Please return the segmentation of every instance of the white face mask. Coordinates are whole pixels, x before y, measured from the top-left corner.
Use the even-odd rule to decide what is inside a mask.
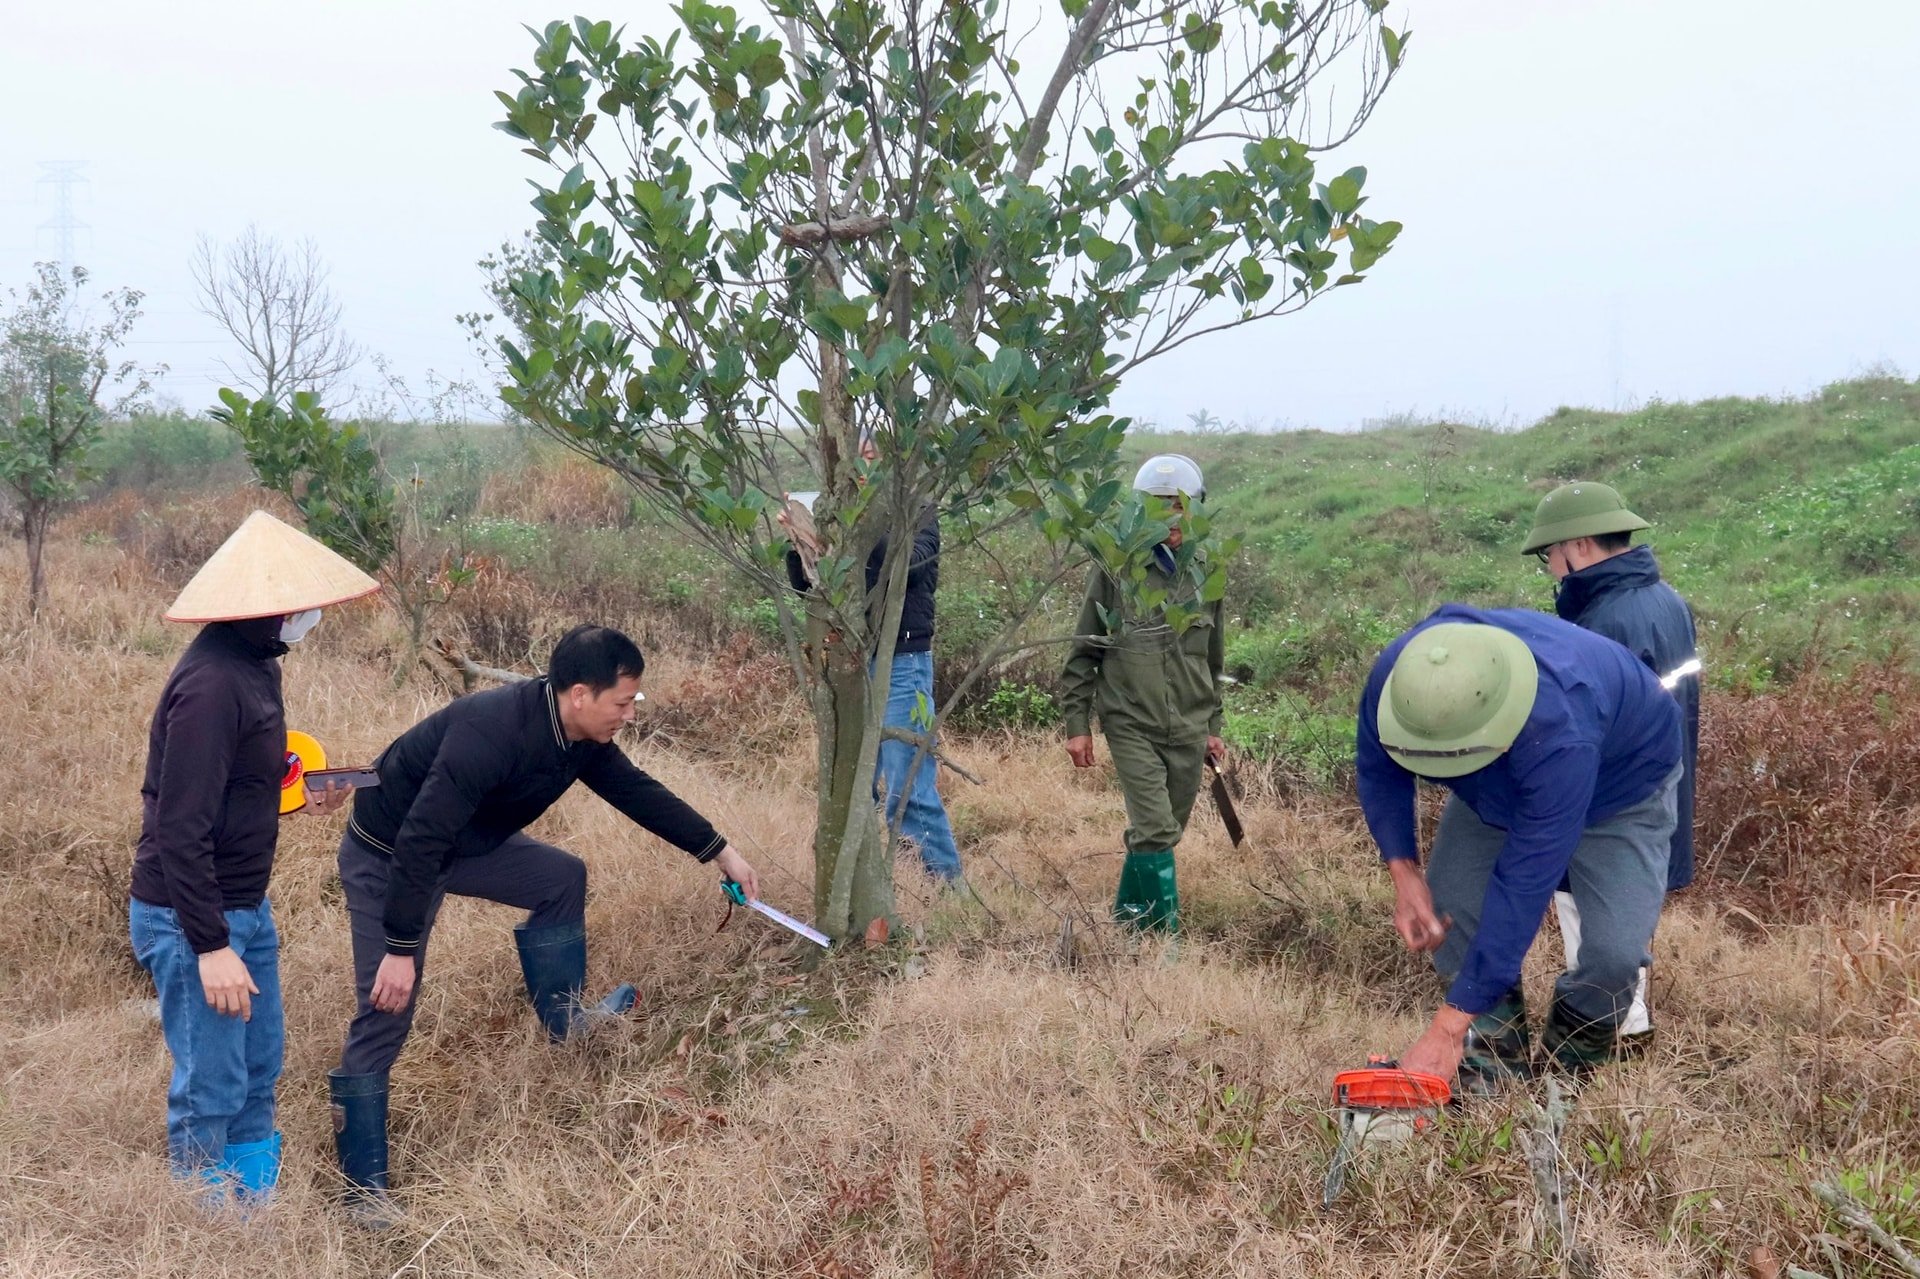
[[[283,643],[292,644],[299,642],[316,626],[322,615],[322,609],[310,609],[284,617],[279,633],[279,638]]]

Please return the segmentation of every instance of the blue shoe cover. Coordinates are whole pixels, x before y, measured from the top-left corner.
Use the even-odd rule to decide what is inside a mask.
[[[276,1186],[281,1168],[282,1134],[276,1130],[265,1140],[248,1143],[228,1143],[220,1167],[232,1175],[237,1197],[244,1199],[257,1199],[266,1197]]]

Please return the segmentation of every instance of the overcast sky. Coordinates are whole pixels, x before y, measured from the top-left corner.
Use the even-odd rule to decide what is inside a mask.
[[[1364,284],[1322,299],[1304,313],[1197,343],[1145,369],[1120,393],[1119,408],[1174,426],[1197,408],[1242,423],[1339,429],[1399,413],[1525,425],[1561,404],[1609,407],[1720,395],[1798,395],[1881,362],[1920,373],[1920,257],[1908,242],[1919,222],[1920,5],[1908,0],[1847,0],[1821,7],[1755,0],[1394,0],[1392,22],[1414,31],[1405,68],[1367,130],[1333,163],[1369,166],[1370,215],[1406,223],[1398,245]],[[195,411],[212,403],[228,344],[195,309],[188,263],[198,233],[230,238],[251,223],[286,241],[312,236],[330,263],[348,331],[419,387],[427,371],[472,376],[477,364],[451,317],[481,304],[476,258],[531,223],[524,180],[536,171],[497,130],[492,89],[507,87],[531,45],[521,26],[574,12],[531,0],[7,0],[0,58],[0,285],[23,284],[35,259],[58,257],[55,192],[40,164],[78,161],[76,256],[101,285],[134,285],[149,295],[135,354],[172,366],[161,393]],[[586,10],[640,28],[668,11],[654,0]]]

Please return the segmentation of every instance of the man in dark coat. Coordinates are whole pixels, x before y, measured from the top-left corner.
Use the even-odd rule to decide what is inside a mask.
[[[921,706],[931,704],[934,692],[933,640],[941,538],[937,515],[930,509],[914,538],[899,629],[896,639],[883,726],[918,734],[925,730]],[[948,885],[958,882],[963,870],[950,820],[936,785],[937,764],[933,756],[907,741],[888,739],[880,745],[874,787],[888,823],[916,847],[926,874]],[[786,557],[789,581],[802,595],[813,589],[804,558],[791,548]],[[868,593],[876,590],[888,547],[884,537],[870,553],[864,570]],[[809,535],[795,528],[785,511],[779,520],[796,540]],[[816,537],[811,549],[819,550]]]
[[[758,896],[755,870],[705,818],[630,761],[613,739],[632,718],[645,659],[631,639],[611,628],[583,624],[556,644],[546,677],[462,697],[403,733],[378,757],[379,786],[360,791],[337,858],[350,920],[359,1005],[330,1081],[338,1156],[362,1223],[378,1227],[389,1220],[386,1122],[389,1072],[409,1035],[431,927],[447,894],[484,899],[528,910],[514,937],[530,1001],[552,1040],[565,1040],[595,1016],[624,1013],[636,999],[634,987],[624,984],[594,1006],[585,1005],[587,868],[580,859],[523,832],[579,780],[636,823]]]
[[[1668,868],[1668,892],[1690,885],[1694,870],[1693,819],[1700,702],[1699,664],[1692,613],[1683,598],[1663,580],[1650,546],[1631,546],[1632,534],[1651,525],[1628,508],[1615,488],[1580,480],[1556,488],[1541,501],[1523,551],[1537,556],[1559,582],[1555,610],[1561,618],[1619,642],[1654,672],[1680,705],[1683,731],[1682,776],[1677,795],[1678,817],[1672,838]],[[1622,1051],[1632,1051],[1651,1030],[1644,968],[1634,1004],[1621,1028]],[[1569,893],[1560,892],[1555,901],[1570,954],[1578,951],[1580,932],[1579,914]]]
[[[941,540],[937,509],[926,509],[913,541],[882,726],[917,735],[927,730],[924,708],[932,705],[934,694],[933,649]],[[890,828],[917,848],[925,873],[949,887],[961,882],[962,863],[948,813],[937,788],[937,764],[933,753],[905,740],[886,739],[879,748],[874,792]],[[813,566],[825,549],[811,521],[813,494],[789,495],[789,504],[775,518],[792,540],[786,556],[789,582],[803,596],[814,589]],[[878,587],[889,543],[883,536],[869,554],[865,567],[865,584],[870,600]],[[869,466],[879,458],[878,445],[871,435],[861,436],[860,456]]]

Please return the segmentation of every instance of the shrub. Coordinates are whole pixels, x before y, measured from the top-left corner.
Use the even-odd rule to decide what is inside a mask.
[[[109,424],[89,455],[88,468],[94,477],[88,491],[101,495],[123,487],[143,490],[201,488],[220,478],[242,479],[247,474],[239,440],[223,426],[178,410],[166,413],[140,415],[124,422]]]
[[[1760,514],[1765,533],[1787,541],[1797,541],[1828,554],[1842,567],[1856,573],[1885,575],[1910,567],[1920,542],[1920,445],[1911,445],[1888,456],[1856,465],[1812,483],[1779,489],[1763,503]]]
[[[481,516],[467,522],[464,531],[469,545],[478,552],[502,558],[515,567],[540,566],[548,547],[548,530],[543,526],[504,516]]]
[[[1289,618],[1282,624],[1238,631],[1229,636],[1226,645],[1226,666],[1229,673],[1239,681],[1262,687],[1280,687],[1310,668],[1314,656],[1307,645],[1307,630],[1297,618]]]
[[[955,715],[963,727],[982,730],[1044,730],[1058,725],[1063,713],[1053,693],[1032,682],[1015,682],[1002,677],[985,697],[972,701]]]
[[[1810,915],[1820,903],[1843,897],[1862,897],[1920,883],[1920,758],[1912,744],[1920,735],[1920,679],[1896,656],[1836,676],[1817,670],[1756,696],[1709,693],[1703,716],[1698,783],[1697,845],[1701,874],[1740,885],[1789,918]]]
[[[1297,699],[1289,698],[1253,706],[1229,704],[1224,715],[1223,739],[1257,764],[1279,769],[1283,790],[1302,784],[1332,788],[1343,786],[1353,771],[1356,723],[1354,715],[1316,709]]]

